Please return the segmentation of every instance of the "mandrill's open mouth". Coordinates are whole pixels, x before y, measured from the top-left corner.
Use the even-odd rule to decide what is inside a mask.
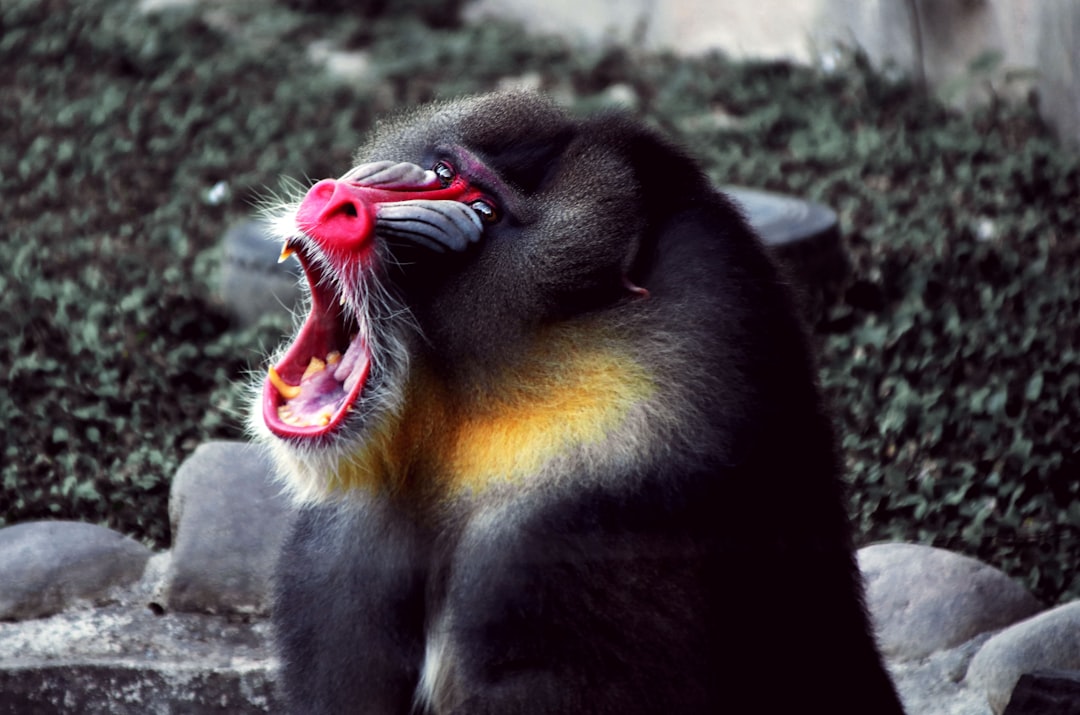
[[[295,226],[303,236],[287,235],[282,260],[295,253],[301,262],[311,290],[311,311],[284,357],[270,368],[261,393],[263,418],[271,433],[283,438],[309,439],[327,436],[344,422],[361,398],[373,364],[367,329],[375,322],[364,311],[369,302],[360,295],[374,274],[376,234],[387,239],[399,239],[435,252],[461,251],[480,239],[482,222],[477,213],[491,214],[485,198],[443,160],[431,171],[409,163],[378,162],[360,165],[338,180],[321,180],[310,189],[295,212]]]
[[[276,436],[288,438],[309,438],[323,436],[336,429],[352,409],[362,392],[370,371],[372,354],[355,318],[347,315],[344,302],[327,288],[333,283],[323,279],[317,267],[307,260],[301,259],[312,291],[311,311],[293,343],[279,362],[271,367],[263,388],[263,414],[266,425]]]

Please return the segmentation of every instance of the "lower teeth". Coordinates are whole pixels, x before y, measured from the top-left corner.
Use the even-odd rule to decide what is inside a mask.
[[[277,415],[282,422],[294,427],[327,426],[333,420],[333,411],[325,409],[313,415],[298,414],[304,410],[294,412],[294,408],[299,407],[298,400],[307,401],[318,399],[319,395],[335,389],[326,382],[333,379],[347,394],[361,376],[348,374],[344,385],[334,376],[323,376],[328,366],[338,368],[344,356],[338,351],[331,351],[325,358],[311,357],[298,385],[290,385],[283,380],[272,365],[269,369],[269,380],[286,402],[277,407]],[[350,362],[355,363],[355,355]]]

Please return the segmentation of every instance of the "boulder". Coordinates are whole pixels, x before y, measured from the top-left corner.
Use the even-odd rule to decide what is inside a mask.
[[[259,447],[242,442],[209,442],[200,446],[180,467],[173,481],[169,510],[174,542],[171,559],[165,574],[160,595],[163,608],[184,612],[251,614],[267,614],[270,605],[272,573],[284,538],[291,526],[293,515],[291,506],[272,476],[272,465]]]
[[[86,523],[63,521],[40,521],[23,523],[0,529],[0,616],[0,620],[18,620],[42,617],[65,610],[80,602],[101,603],[109,600],[116,589],[138,581],[152,552],[140,543],[106,528]]]
[[[258,219],[246,219],[230,227],[222,238],[223,252],[219,280],[219,292],[226,309],[240,326],[250,326],[269,313],[291,313],[299,301],[302,293],[300,286],[302,271],[296,258],[279,264],[279,257],[282,247],[280,241],[275,242],[269,234],[267,225]]]
[[[914,544],[891,543],[868,546],[858,551],[858,561],[866,582],[867,605],[876,628],[881,649],[887,658],[901,661],[922,658],[932,653],[960,645],[980,634],[1007,626],[1038,612],[1040,604],[1029,591],[999,570],[968,557],[945,550]]]
[[[1009,627],[988,640],[973,658],[966,676],[967,686],[984,692],[995,713],[1003,712],[1018,681],[1023,674],[1046,669],[1069,670],[1080,670],[1080,601],[1074,601],[1057,607]]]

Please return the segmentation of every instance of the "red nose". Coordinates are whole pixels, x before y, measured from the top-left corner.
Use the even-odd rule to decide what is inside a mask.
[[[297,221],[299,229],[313,238],[325,249],[338,253],[344,253],[361,249],[374,237],[377,204],[415,199],[469,201],[480,194],[459,176],[444,188],[437,185],[397,186],[387,188],[331,179],[319,181],[306,194],[297,212]]]
[[[375,220],[375,198],[372,193],[381,194],[351,183],[330,179],[317,182],[308,192],[297,211],[297,221],[300,229],[315,239],[326,248],[345,250],[357,250],[372,237]]]

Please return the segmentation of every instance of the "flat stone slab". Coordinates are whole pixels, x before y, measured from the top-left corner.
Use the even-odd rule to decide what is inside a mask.
[[[227,672],[208,669],[198,664],[159,663],[135,660],[127,662],[85,663],[79,662],[33,663],[5,666],[0,672],[0,715],[27,715],[33,713],[108,713],[112,715],[171,715],[175,713],[230,713],[237,714],[281,712],[273,695],[273,687],[260,667],[236,667]]]
[[[271,656],[269,623],[261,619],[245,621],[195,614],[167,614],[160,617],[138,603],[128,602],[99,608],[68,612],[32,621],[0,623],[0,715],[25,715],[29,713],[108,713],[112,714],[201,713],[249,713],[282,712],[274,691],[275,659]]]
[[[817,237],[839,231],[837,214],[825,205],[783,194],[738,186],[723,186],[720,190],[736,201],[744,209],[747,219],[768,246],[781,247],[802,241],[812,241]]]

